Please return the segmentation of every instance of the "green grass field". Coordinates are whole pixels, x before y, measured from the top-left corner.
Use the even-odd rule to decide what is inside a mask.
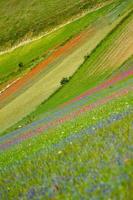
[[[85,9],[90,8],[91,8],[97,4],[103,2],[102,0],[94,0],[96,1],[90,0],[81,1],[77,0],[70,0],[66,2],[61,0],[43,0],[45,1],[37,0],[32,0],[34,1],[27,0],[23,0],[20,2],[12,0],[10,2],[6,0],[1,0],[0,3],[0,30],[2,30],[0,33],[0,50],[7,48],[9,48],[13,45],[23,40],[29,39],[33,36],[37,35],[50,29],[60,24],[69,19],[74,15],[78,14]],[[108,0],[103,0],[106,1]]]
[[[17,49],[0,57],[7,68],[3,69],[4,75],[2,81],[17,75],[17,62],[12,59],[17,55],[28,61],[36,57],[45,59],[42,53],[62,44],[82,31],[89,30],[86,28],[95,25],[96,31],[100,35],[100,39],[96,46],[92,48],[91,53],[86,53],[83,62],[67,83],[61,87],[31,113],[16,124],[4,131],[0,131],[0,199],[3,200],[132,200],[133,192],[133,104],[133,27],[133,19],[132,2],[120,0],[106,6],[85,16],[78,20],[67,25],[55,32],[37,41]],[[43,85],[39,78],[46,74],[42,71],[38,77],[32,82],[30,87],[20,90],[16,93],[16,97],[12,98],[0,111],[0,113],[13,105],[12,117],[9,110],[7,109],[7,117],[4,121],[5,111],[0,117],[0,127],[9,125],[11,117],[17,118],[21,112],[30,107],[33,100],[30,95],[35,95],[34,92],[28,96],[28,91],[34,89],[34,84],[38,84],[36,99],[40,99],[39,91],[42,91]],[[80,55],[71,60],[72,50],[69,58],[66,53],[60,61],[65,63],[65,59],[77,63]],[[15,74],[8,74],[8,62],[12,64],[16,62],[14,66]],[[58,76],[55,69],[60,63],[55,63],[53,73],[54,78]],[[23,98],[20,106],[15,102],[25,94],[25,99]],[[91,38],[85,44],[91,46],[95,38]],[[30,103],[21,108],[25,100]],[[79,45],[75,51],[79,52],[81,46]],[[83,1],[85,6],[89,1]],[[51,74],[53,69],[49,67]],[[75,97],[75,101],[70,101]],[[81,1],[75,1],[81,4]],[[41,18],[44,15],[40,13]],[[28,71],[28,65],[25,65]],[[29,53],[31,50],[31,58]],[[31,2],[27,1],[27,4]]]

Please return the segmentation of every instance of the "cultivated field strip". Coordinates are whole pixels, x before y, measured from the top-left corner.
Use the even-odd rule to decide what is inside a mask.
[[[100,64],[101,63],[100,67],[101,66],[105,63],[105,61],[107,62],[107,58],[108,59],[110,60],[112,56],[111,57],[112,53],[115,54],[115,50],[114,52],[115,48],[117,50],[119,49],[115,47],[119,47],[117,46],[120,45],[122,40],[123,40],[123,36],[127,36],[126,35],[128,32],[131,36],[131,30],[130,32],[128,31],[130,30],[128,26],[127,28],[126,26],[124,31],[124,28],[120,31],[118,36],[113,39],[113,41],[111,40],[112,38],[112,37],[110,38],[111,42],[110,42],[109,46],[107,46],[108,44],[107,42],[107,45],[105,40],[105,44],[104,44],[106,48],[101,49],[103,48],[101,48],[100,53],[97,58],[98,59],[93,60],[95,61],[91,63],[96,65],[98,60],[99,60]],[[107,66],[109,64],[107,63],[106,62]],[[132,27],[131,25],[130,29],[131,28]]]
[[[67,105],[83,98],[89,95],[93,95],[91,94],[98,92],[103,89],[105,89],[105,88],[117,83],[118,82],[129,76],[131,76],[132,78],[133,73],[132,66],[131,69],[127,71],[121,72],[123,73],[118,73],[117,75],[113,76],[109,79],[108,79],[101,83],[99,85],[88,90],[77,97],[76,97],[71,100],[67,102],[66,102],[59,107],[64,107],[62,106]]]
[[[89,90],[75,98],[70,101],[66,102],[66,103],[61,105],[56,111],[48,113],[47,117],[43,118],[42,119],[32,123],[25,127],[15,131],[11,133],[9,133],[0,138],[0,142],[18,135],[22,134],[27,131],[38,126],[41,126],[41,124],[50,122],[51,121],[60,118],[62,114],[64,115],[68,112],[72,111],[73,108],[74,110],[80,106],[82,106],[86,103],[90,103],[88,101],[93,97],[94,99],[94,96],[91,96],[98,92],[98,95],[100,91],[110,87],[111,86],[115,85],[121,81],[125,81],[123,80],[129,77],[132,77],[133,73],[133,70],[129,70],[116,75],[95,87]],[[131,84],[132,83],[132,79],[129,83]]]
[[[5,149],[15,144],[18,144],[23,141],[34,136],[38,136],[36,135],[40,134],[45,131],[49,128],[54,127],[63,123],[70,120],[74,119],[82,114],[98,107],[99,106],[103,105],[107,103],[115,98],[118,98],[129,93],[133,90],[133,85],[131,86],[123,89],[119,91],[115,92],[112,94],[108,96],[103,99],[101,99],[96,102],[92,103],[93,104],[87,105],[82,107],[78,110],[68,114],[67,115],[62,117],[63,118],[57,118],[59,119],[50,122],[50,123],[43,125],[43,126],[36,129],[32,131],[30,131],[26,133],[22,134],[22,136],[17,137],[6,142],[2,144],[0,144],[0,149]]]
[[[131,17],[130,23],[129,21],[121,31],[118,36],[113,39],[114,40],[110,42],[113,43],[105,49],[102,49],[99,54],[97,58],[93,61],[89,63],[88,62],[89,67],[88,72],[88,77],[90,77],[90,78],[95,75],[96,77],[100,75],[98,74],[104,74],[104,72],[107,76],[107,71],[112,72],[126,60],[133,54],[133,36],[132,38],[133,32],[132,28],[133,26],[133,14]]]
[[[88,50],[86,47],[86,54],[90,54],[88,53],[96,46],[98,42],[95,42],[95,40],[100,41],[102,36],[102,33],[106,35],[108,31],[109,30],[104,27],[110,27],[110,30],[112,26],[113,28],[113,24],[110,25],[107,19],[105,21],[104,17],[98,18],[98,20],[94,23],[92,23],[88,31],[83,32],[78,36],[75,38],[71,40],[62,47],[58,49],[47,59],[42,62],[36,67],[27,74],[21,79],[17,81],[14,85],[7,89],[7,91],[4,91],[4,93],[0,95],[0,100],[1,102],[7,97],[12,94],[13,94],[19,90],[19,95],[21,94],[20,91],[21,87],[23,88],[23,86],[27,88],[26,89],[28,88],[28,82],[30,82],[30,86],[29,84],[30,88],[34,82],[32,82],[32,78],[33,78],[38,75],[41,70],[41,74],[42,74],[42,70],[46,68],[47,70],[48,66],[47,65],[54,61],[56,64],[58,57],[62,56],[62,54],[64,54],[64,58],[67,57],[67,51],[71,50],[70,53],[75,45],[78,45],[77,47],[80,48],[84,48],[82,47],[84,40],[87,42],[87,40],[84,39],[90,37],[90,40],[88,46]],[[94,36],[98,30],[99,31],[99,35],[97,39],[97,37],[93,39],[93,38],[93,34]],[[89,46],[92,46],[92,49],[91,47],[89,51]],[[101,34],[100,33],[100,29],[102,29]],[[82,45],[80,46],[79,46],[79,42]],[[118,23],[114,22],[112,23],[116,24]],[[24,92],[24,88],[23,90],[22,88],[22,92]],[[105,28],[105,34],[103,29],[104,29]],[[83,56],[84,58],[84,53]],[[54,62],[53,64],[55,65]],[[100,23],[100,27],[99,25]],[[92,38],[93,40],[92,42]],[[71,59],[70,57],[69,59]],[[57,64],[59,64],[58,62]],[[103,37],[104,39],[104,36]],[[74,49],[75,51],[75,48]],[[80,53],[81,55],[81,52]],[[41,76],[42,78],[42,75]],[[16,98],[16,95],[15,96]]]
[[[1,132],[8,128],[20,120],[25,116],[35,109],[43,100],[47,99],[49,95],[56,91],[57,89],[60,85],[60,83],[59,83],[63,76],[68,77],[72,75],[76,70],[79,66],[84,60],[84,56],[87,52],[91,52],[91,50],[95,47],[98,42],[102,38],[111,30],[113,25],[112,24],[110,28],[109,24],[107,27],[102,28],[102,30],[96,31],[96,34],[89,38],[88,42],[85,42],[83,48],[79,48],[72,54],[59,65],[59,63],[55,69],[54,69],[45,76],[40,80],[36,82],[33,86],[28,89],[22,94],[20,95],[7,105],[3,107],[0,111],[0,118],[1,124],[0,126]],[[66,46],[70,46],[68,44],[72,42],[73,43],[74,43],[79,39],[79,35],[78,37],[69,42]],[[63,50],[59,50],[59,52],[55,52],[55,55],[58,54]],[[36,71],[36,69],[34,69],[31,73],[37,72]],[[16,84],[21,85],[21,80]],[[11,93],[13,92],[11,88],[13,87],[9,88],[9,89]],[[14,88],[16,91],[16,87],[14,84]],[[30,78],[28,75],[26,79],[28,80],[28,76]],[[40,63],[40,68],[42,67]],[[78,58],[77,60],[77,56],[78,54]],[[45,61],[43,62],[47,62],[49,61]],[[67,68],[63,68],[66,67],[67,65]],[[61,70],[64,69],[63,71]],[[1,97],[2,98],[5,96]]]
[[[21,47],[10,53],[0,56],[0,62],[1,64],[0,73],[2,77],[7,74],[7,75],[14,71],[18,69],[18,65],[19,61],[21,61],[28,64],[26,67],[30,67],[29,65],[32,62],[30,61],[36,59],[37,57],[42,58],[40,61],[44,59],[41,55],[42,55],[48,51],[46,50],[50,50],[55,48],[55,46],[59,46],[60,45],[72,37],[73,37],[86,27],[93,21],[97,20],[96,16],[92,13],[93,14],[88,14],[75,22],[70,24],[51,34],[37,41],[31,43],[31,44]],[[131,10],[131,2],[129,1],[124,2],[124,3],[121,1],[113,3],[110,5],[106,6],[98,11],[96,11],[96,15],[100,16],[100,11],[104,17],[107,14],[112,11],[112,7],[118,10],[117,8],[120,4],[122,8],[120,13],[118,12],[121,16],[128,11]],[[54,40],[57,39],[57,43],[55,40],[54,43],[53,45],[53,40]],[[116,20],[120,17],[118,16],[117,15]],[[91,21],[91,15],[93,19]],[[115,21],[114,19],[113,21],[109,23],[111,23]],[[59,37],[62,38],[60,41]],[[49,40],[51,42],[48,44]],[[61,34],[65,34],[64,36]],[[125,4],[124,6],[122,5]],[[34,65],[35,67],[35,62]],[[0,80],[1,82],[1,77]]]
[[[90,41],[91,39],[94,40],[93,37],[93,33],[95,36],[96,32],[96,29],[93,27],[91,27],[87,30],[83,32],[75,38],[66,43],[65,45],[59,48],[54,52],[46,59],[34,68],[27,74],[19,80],[9,88],[7,88],[7,90],[2,93],[1,92],[0,100],[2,107],[7,104],[16,97],[20,95],[25,92],[28,88],[32,87],[36,82],[40,80],[46,76],[59,65],[61,65],[66,68],[67,65],[69,65],[74,62],[74,58],[73,57],[78,53],[75,49],[79,48],[84,48],[84,52],[86,50],[86,51],[90,49],[89,48],[86,44],[86,48],[84,44],[85,43],[89,40]],[[80,51],[80,54],[83,54],[82,57],[84,57],[84,54],[85,53]],[[69,74],[73,73],[74,70],[72,66],[71,71],[73,71]],[[94,43],[94,47],[97,44],[97,40],[95,45],[95,41]],[[64,62],[65,59],[65,64],[63,64]],[[67,62],[70,60],[71,62]],[[11,99],[10,101],[10,97],[11,95]],[[5,102],[3,105],[3,101]],[[95,39],[99,40],[96,38],[95,38]],[[76,51],[76,53],[74,53],[75,51]]]
[[[100,20],[99,18],[94,24],[96,27],[94,28],[98,28],[99,24],[101,24],[103,26],[107,26],[108,24],[108,20],[106,19],[105,21],[102,16]],[[39,63],[38,69],[39,71],[39,66],[41,70],[44,62],[45,65],[46,63],[46,62],[51,60],[51,56],[47,61],[45,61],[40,64]],[[30,75],[35,74],[37,74],[35,73],[37,72],[35,68],[32,72],[31,71],[29,75],[32,74]],[[69,44],[69,42],[66,46],[68,46],[70,49]],[[75,37],[74,41],[78,40],[76,38]],[[64,45],[63,50],[64,48],[66,52],[66,49]],[[83,36],[83,34],[80,35]],[[57,52],[53,53],[56,54],[56,53]],[[99,28],[101,28],[100,26]],[[19,86],[19,83],[18,84]]]
[[[30,115],[31,117],[35,114],[37,115],[41,108],[44,110],[48,111],[47,106],[50,110],[51,109],[55,108],[51,105],[54,104],[55,106],[59,106],[62,102],[63,101],[59,100],[61,102],[57,103],[55,103],[56,102],[58,102],[58,99],[62,99],[63,99],[65,94],[67,94],[68,98],[66,96],[66,101],[70,99],[69,98],[72,98],[78,94],[79,94],[85,91],[89,88],[96,86],[97,84],[102,82],[104,80],[110,76],[112,76],[112,67],[114,72],[115,72],[119,69],[121,65],[115,66],[117,65],[112,66],[110,62],[111,68],[110,70],[109,67],[106,68],[109,69],[108,72],[104,73],[104,70],[101,69],[101,72],[98,74],[97,72],[93,77],[93,74],[90,78],[89,74],[90,75],[89,69],[90,71],[92,66],[93,70],[98,67],[96,62],[96,67],[95,67],[95,59],[97,63],[98,62],[99,59],[98,56],[103,53],[101,52],[104,50],[106,51],[110,45],[111,44],[113,44],[111,39],[110,38],[111,36],[108,36],[98,48],[91,55],[88,60],[83,65],[75,75],[70,82],[71,83],[60,91],[55,94],[54,97],[51,98],[47,101],[34,112]],[[114,37],[118,38],[117,35],[121,29],[121,25],[120,27],[119,25],[118,30],[116,35],[115,31],[116,33],[116,29],[113,34],[111,32],[112,37],[113,37],[113,41],[115,41]],[[107,61],[102,67],[107,66],[105,65],[109,66],[108,65]],[[102,59],[104,59],[104,55],[103,54]],[[125,59],[123,63],[122,61],[122,65],[125,61]],[[122,26],[125,27],[125,24]],[[54,101],[52,100],[55,99],[55,101],[54,103]],[[114,61],[117,62],[117,61],[118,60]],[[86,74],[86,76],[83,75]],[[84,86],[84,87],[82,86],[83,84]],[[28,116],[27,119],[28,121]]]

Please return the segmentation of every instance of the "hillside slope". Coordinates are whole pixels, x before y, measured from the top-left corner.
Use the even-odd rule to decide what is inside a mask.
[[[90,56],[83,64],[72,78],[69,83],[62,88],[50,98],[45,102],[40,105],[36,110],[35,112],[34,112],[22,121],[22,123],[18,124],[17,123],[16,129],[19,125],[23,125],[42,117],[43,114],[45,117],[45,112],[55,108],[66,101],[67,101],[77,95],[78,95],[86,90],[95,86],[99,83],[106,79],[119,69],[122,64],[133,54],[133,48],[132,50],[133,44],[132,31],[133,15],[131,12],[119,25],[119,26],[112,31],[100,44]],[[5,111],[6,107],[5,107],[2,115],[3,116],[7,115]]]
[[[86,1],[72,0],[65,1],[59,0],[31,0],[33,1],[27,0],[20,0],[22,1],[13,0],[7,1],[9,0],[1,0],[0,3],[0,51],[6,48],[9,48],[17,42],[31,38],[31,37],[39,34],[42,32],[48,31],[49,29],[54,27],[61,23],[62,23],[70,18],[74,15],[78,14],[85,9],[90,8],[98,3],[102,2],[104,1],[98,0],[84,0]],[[108,0],[103,0],[106,1]]]
[[[84,60],[84,56],[90,53],[100,41],[105,37],[108,32],[112,30],[113,27],[117,26],[122,17],[125,16],[125,12],[119,19],[119,15],[117,15],[113,23],[108,22],[113,19],[110,16],[113,10],[109,11],[110,12],[105,15],[106,17],[102,19],[98,19],[98,22],[95,22],[87,31],[86,36],[87,40],[82,40],[85,42],[81,42],[82,46],[74,48],[74,52],[70,51],[70,54],[63,54],[63,60],[55,61],[53,70],[49,71],[47,75],[41,73],[40,78],[37,78],[37,81],[34,81],[27,90],[22,89],[22,93],[20,93],[20,87],[18,93],[14,94],[14,88],[16,92],[17,83],[11,89],[13,92],[12,96],[15,96],[15,99],[5,105],[0,111],[0,119],[2,123],[0,124],[1,131],[4,130],[17,122],[36,108],[43,100],[48,98],[60,85],[60,81],[63,76],[68,76],[72,75],[75,70],[80,66]],[[128,28],[128,22],[127,24],[123,22],[118,31],[121,30],[116,50],[121,55],[121,49],[120,49],[123,45],[124,39],[119,48],[119,40],[123,39],[124,35]],[[132,49],[125,54],[125,58],[120,56],[120,61],[117,62],[117,66],[121,65],[122,62],[132,53]],[[61,103],[61,99],[66,100],[66,98],[57,96],[57,100],[54,98],[52,105],[54,107],[56,102]],[[133,25],[132,24],[132,15],[127,14],[127,22],[130,21],[129,26]],[[88,87],[88,83],[85,78],[81,76],[77,80],[84,80],[84,86]],[[94,27],[95,32],[93,32],[92,36],[88,37],[91,28]],[[71,96],[71,91],[73,96],[76,95],[76,89],[68,91]],[[125,52],[127,47],[128,49],[131,45],[130,40],[126,47],[122,50]],[[129,38],[132,33],[129,28],[128,34]],[[17,82],[19,87],[21,84],[21,80]],[[101,25],[99,28],[99,20],[101,20]],[[29,81],[30,75],[25,79]],[[73,85],[72,87],[76,87],[76,81]],[[79,59],[76,59],[79,53],[80,54]],[[78,89],[78,93],[83,91],[79,91],[79,88],[83,86],[81,85]],[[112,63],[108,63],[112,66],[114,64]],[[47,109],[50,107],[46,104]],[[116,31],[116,39],[118,37]],[[115,32],[113,37],[115,40]],[[104,59],[104,55],[100,56]],[[1,105],[2,103],[2,95],[1,97]],[[119,11],[117,7],[115,9]],[[74,60],[76,61],[74,66]],[[26,83],[26,89],[27,87],[27,81]],[[65,94],[68,93],[66,90]],[[8,101],[8,97],[6,94],[7,99]],[[123,29],[125,30],[123,34]],[[81,34],[81,36],[85,34]],[[59,95],[61,94],[59,91]],[[132,37],[131,40],[132,42]],[[68,45],[69,47],[69,42]],[[64,69],[66,70],[61,70]],[[63,95],[64,97],[64,92]],[[118,16],[118,20],[117,17]]]
[[[1,107],[0,112],[0,145],[0,200],[89,200],[132,200],[133,192],[133,27],[133,12],[131,8],[131,1],[124,1],[120,0],[117,5],[111,4],[93,13],[97,19],[93,18],[91,14],[65,27],[66,29],[70,26],[72,32],[76,26],[75,32],[81,26],[83,31],[81,31],[59,47],[28,73],[27,73],[18,81],[1,93],[0,98]],[[63,76],[70,76],[71,71],[73,75],[70,77],[69,81],[60,87],[60,80]],[[51,97],[49,90],[58,85],[56,93],[51,92]],[[19,122],[15,124],[21,117],[26,115],[26,112],[30,114]],[[31,113],[30,112],[33,105],[35,111]],[[43,101],[48,93],[49,98]],[[61,32],[55,39],[60,38]],[[85,21],[86,26],[82,26]],[[70,33],[66,31],[65,34]]]
[[[8,52],[1,55],[0,56],[0,87],[2,88],[3,84],[9,80],[9,81],[13,82],[13,80],[11,80],[17,78],[15,77],[21,76],[34,67],[39,63],[46,58],[53,52],[62,45],[64,44],[73,37],[80,33],[85,27],[90,25],[93,21],[97,19],[97,14],[94,13],[96,12],[91,11],[91,14],[87,12],[83,18],[82,14],[81,17],[78,21],[77,18],[74,18],[74,21],[69,20],[69,24],[65,24],[61,27],[55,27],[58,28],[54,30],[46,35],[44,33],[44,36],[39,39],[34,40],[13,50]],[[100,9],[97,7],[93,10],[98,9],[99,14],[104,15],[102,14],[107,13],[108,9],[112,9],[116,6],[118,6],[118,2],[113,4],[112,3],[112,7],[108,6],[107,7],[102,4],[102,6],[107,8]],[[128,10],[126,5],[131,5],[127,2],[123,8],[122,7],[124,13],[127,9]],[[22,63],[23,67],[22,66],[20,70],[19,64]]]
[[[88,200],[88,194],[91,199],[95,198],[108,199],[106,198],[116,199],[129,200],[132,193],[132,183],[133,179],[132,172],[132,134],[133,100],[132,102],[133,95],[132,91],[133,87],[133,69],[131,65],[132,59],[123,64],[110,79],[97,86],[97,89],[92,88],[76,98],[76,101],[66,102],[67,104],[63,105],[54,112],[37,122],[29,126],[6,135],[0,138],[0,158],[1,162],[0,167],[0,191],[2,200],[16,198],[29,199],[34,198],[44,199],[48,200],[52,198],[59,200],[65,199],[66,200],[73,198],[77,200],[83,199]]]

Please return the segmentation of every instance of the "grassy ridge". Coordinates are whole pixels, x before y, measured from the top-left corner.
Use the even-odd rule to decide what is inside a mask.
[[[83,1],[75,0],[64,1],[60,0],[43,0],[45,1],[37,0],[32,0],[34,1],[27,0],[17,1],[11,0],[9,1],[5,0],[1,0],[0,3],[0,30],[2,30],[0,33],[0,50],[10,47],[17,42],[18,42],[23,39],[26,39],[39,34],[42,32],[46,31],[52,27],[54,27],[59,24],[68,19],[72,16],[79,13],[83,10],[91,7],[98,3],[103,2],[102,0],[94,0],[96,1],[91,0],[87,0]],[[108,0],[103,0],[106,1]]]

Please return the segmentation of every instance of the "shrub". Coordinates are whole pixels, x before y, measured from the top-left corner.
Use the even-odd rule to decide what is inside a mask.
[[[84,60],[86,60],[91,56],[89,55],[85,55],[84,58]]]
[[[61,85],[63,85],[69,82],[69,79],[67,77],[63,77],[65,78],[62,78],[61,82],[60,80]]]
[[[24,65],[21,61],[18,65],[20,70],[21,69],[25,66]]]

